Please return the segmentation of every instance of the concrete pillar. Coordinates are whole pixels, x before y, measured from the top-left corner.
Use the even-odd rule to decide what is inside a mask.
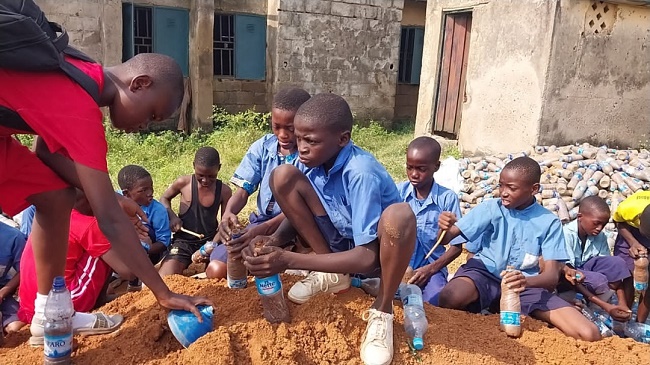
[[[103,58],[96,60],[106,66],[112,66],[122,63],[123,28],[122,5],[122,0],[103,0],[100,19],[99,23],[101,35],[102,50]]]
[[[212,114],[213,96],[213,35],[214,13],[215,9],[214,4],[214,0],[195,0],[191,2],[190,15],[189,68],[189,75],[191,82],[191,91],[192,95],[191,110],[191,118],[192,128],[198,127],[203,130],[209,131],[212,130],[212,122],[210,118]]]

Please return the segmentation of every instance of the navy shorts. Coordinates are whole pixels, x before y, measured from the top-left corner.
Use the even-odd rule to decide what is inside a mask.
[[[454,279],[458,277],[466,277],[472,280],[479,294],[479,299],[468,306],[467,310],[476,313],[480,313],[482,309],[487,309],[497,301],[500,300],[501,292],[501,279],[496,277],[489,272],[481,260],[472,258],[465,264],[460,267],[454,275]],[[572,305],[546,289],[538,288],[527,288],[520,294],[521,314],[528,315],[536,310],[549,311],[565,307],[569,307]]]
[[[624,260],[630,272],[634,271],[634,260],[629,254],[630,244],[625,240],[621,234],[618,234],[615,242],[614,249],[614,256],[618,256]],[[640,233],[639,229],[630,226],[629,229],[635,239],[646,248],[650,250],[650,239],[647,238]]]
[[[355,245],[354,241],[351,239],[343,237],[338,230],[333,224],[330,219],[326,214],[325,216],[314,216],[315,221],[321,233],[333,252],[341,252],[353,249]]]

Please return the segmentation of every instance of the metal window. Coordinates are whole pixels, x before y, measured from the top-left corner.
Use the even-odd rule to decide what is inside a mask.
[[[214,20],[213,37],[213,67],[214,75],[221,76],[235,76],[234,55],[235,57],[234,49],[235,45],[234,16],[232,15],[215,14]]]
[[[134,27],[133,31],[134,47],[134,55],[141,53],[153,53],[153,33],[152,8],[134,6]]]
[[[403,83],[410,83],[412,70],[414,46],[415,34],[415,28],[403,27],[401,33],[400,52],[399,61],[398,78],[398,82]]]

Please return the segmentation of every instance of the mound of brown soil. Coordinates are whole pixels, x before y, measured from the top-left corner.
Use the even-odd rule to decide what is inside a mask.
[[[181,293],[207,296],[216,303],[214,323],[215,330],[197,341],[188,349],[183,349],[167,328],[166,312],[157,305],[153,296],[148,290],[124,295],[100,310],[109,313],[122,313],[127,319],[117,334],[77,338],[77,348],[73,358],[75,364],[237,364],[361,364],[358,348],[366,325],[361,317],[373,300],[356,287],[341,295],[322,295],[301,306],[289,304],[293,319],[291,324],[271,325],[262,318],[260,302],[252,280],[246,290],[231,290],[226,287],[223,281],[198,280],[175,275],[166,280],[172,289]],[[548,328],[543,322],[527,318],[523,321],[525,330],[521,339],[511,339],[498,330],[498,316],[482,316],[427,306],[426,311],[430,326],[425,338],[425,349],[417,354],[412,354],[407,345],[407,337],[403,329],[403,310],[395,303],[395,355],[392,364],[650,364],[650,347],[627,339],[611,338],[595,343],[582,342],[566,337],[557,330]],[[8,337],[0,351],[0,364],[31,364],[42,363],[42,349],[29,347],[26,343],[30,330],[24,329],[19,333]],[[285,293],[297,277],[283,276]]]

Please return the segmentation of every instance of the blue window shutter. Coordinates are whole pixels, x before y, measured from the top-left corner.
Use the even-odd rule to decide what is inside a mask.
[[[266,18],[261,16],[245,15],[235,15],[235,78],[249,80],[264,80],[266,68]]]
[[[185,76],[188,76],[189,60],[189,11],[184,9],[161,8],[155,7],[153,14],[153,51],[159,53],[167,55],[175,59],[179,64]]]
[[[123,27],[123,42],[122,57],[122,61],[126,61],[134,56],[134,47],[133,30],[134,24],[133,5],[129,3],[122,3]]]
[[[422,58],[424,38],[424,28],[415,28],[412,60],[411,77],[410,84],[420,84],[420,76],[422,64]]]

